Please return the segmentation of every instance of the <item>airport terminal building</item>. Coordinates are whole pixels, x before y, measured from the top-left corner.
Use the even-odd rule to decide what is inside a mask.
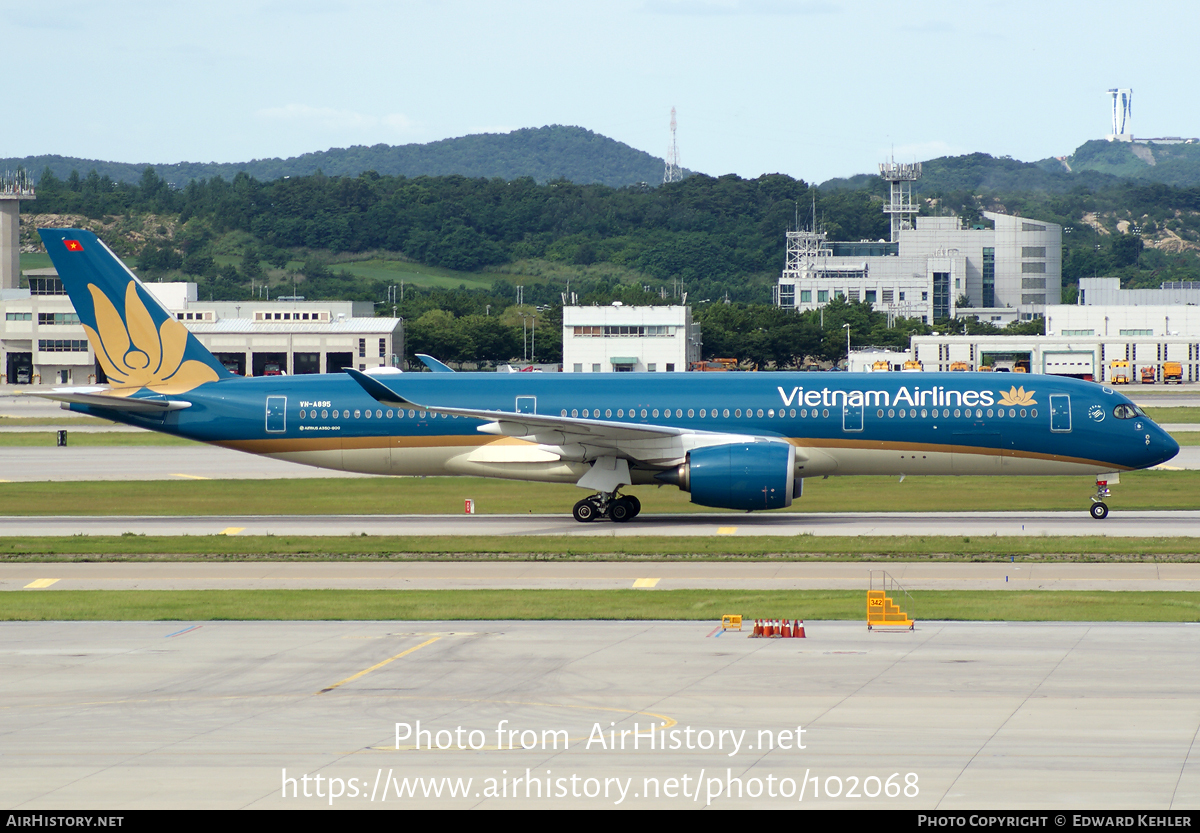
[[[405,347],[403,319],[374,317],[371,302],[278,300],[270,301],[198,302],[195,282],[166,282],[142,284],[232,372],[249,376],[338,372],[344,367],[367,368],[402,365]],[[104,382],[103,371],[97,363],[84,329],[54,269],[26,270],[27,288],[0,290],[0,384],[43,384],[80,385]]]
[[[894,241],[832,242],[820,231],[787,231],[787,261],[774,292],[776,305],[800,311],[820,308],[836,297],[869,303],[892,316],[921,319],[925,324],[968,313],[1002,327],[1013,320],[1032,320],[1061,300],[1061,225],[993,212],[983,212],[994,227],[966,227],[958,217],[914,217],[896,230]],[[964,296],[970,304],[969,312],[957,303]]]

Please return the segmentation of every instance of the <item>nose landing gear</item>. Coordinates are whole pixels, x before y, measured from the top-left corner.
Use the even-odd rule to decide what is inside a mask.
[[[589,522],[606,517],[615,522],[622,523],[631,520],[639,514],[641,509],[640,501],[635,496],[622,496],[614,492],[602,492],[579,501],[575,505],[572,513],[575,520],[581,522]]]
[[[1093,519],[1100,520],[1107,518],[1110,509],[1103,500],[1111,496],[1109,484],[1119,482],[1117,474],[1099,475],[1096,482],[1097,491],[1091,498],[1092,504],[1090,508],[1090,514]]]

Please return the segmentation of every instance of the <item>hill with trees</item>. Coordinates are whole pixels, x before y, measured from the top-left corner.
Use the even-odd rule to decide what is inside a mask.
[[[357,146],[327,150],[284,159],[258,159],[240,163],[201,163],[187,162],[153,165],[157,173],[170,187],[183,188],[193,181],[221,177],[228,180],[243,172],[256,179],[269,180],[312,175],[322,171],[327,176],[353,177],[370,170],[383,175],[411,177],[456,175],[511,180],[528,177],[539,183],[562,179],[582,184],[597,183],[615,187],[645,183],[654,186],[663,180],[664,160],[581,127],[555,125],[522,129],[504,134],[476,134],[422,144]],[[59,179],[66,179],[72,171],[94,171],[116,182],[137,183],[147,165],[48,155],[0,159],[0,170],[52,171]]]

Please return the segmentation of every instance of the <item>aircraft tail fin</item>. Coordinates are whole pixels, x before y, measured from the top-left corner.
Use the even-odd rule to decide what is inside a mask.
[[[62,283],[73,304],[99,362],[113,388],[126,396],[144,388],[160,393],[182,393],[204,383],[233,375],[153,297],[142,283],[94,233],[79,229],[38,229]]]

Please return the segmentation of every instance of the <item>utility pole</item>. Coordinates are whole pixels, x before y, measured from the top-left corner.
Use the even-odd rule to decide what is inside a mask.
[[[842,326],[846,329],[847,351],[847,369],[849,369],[851,336],[850,324],[846,323]]]

